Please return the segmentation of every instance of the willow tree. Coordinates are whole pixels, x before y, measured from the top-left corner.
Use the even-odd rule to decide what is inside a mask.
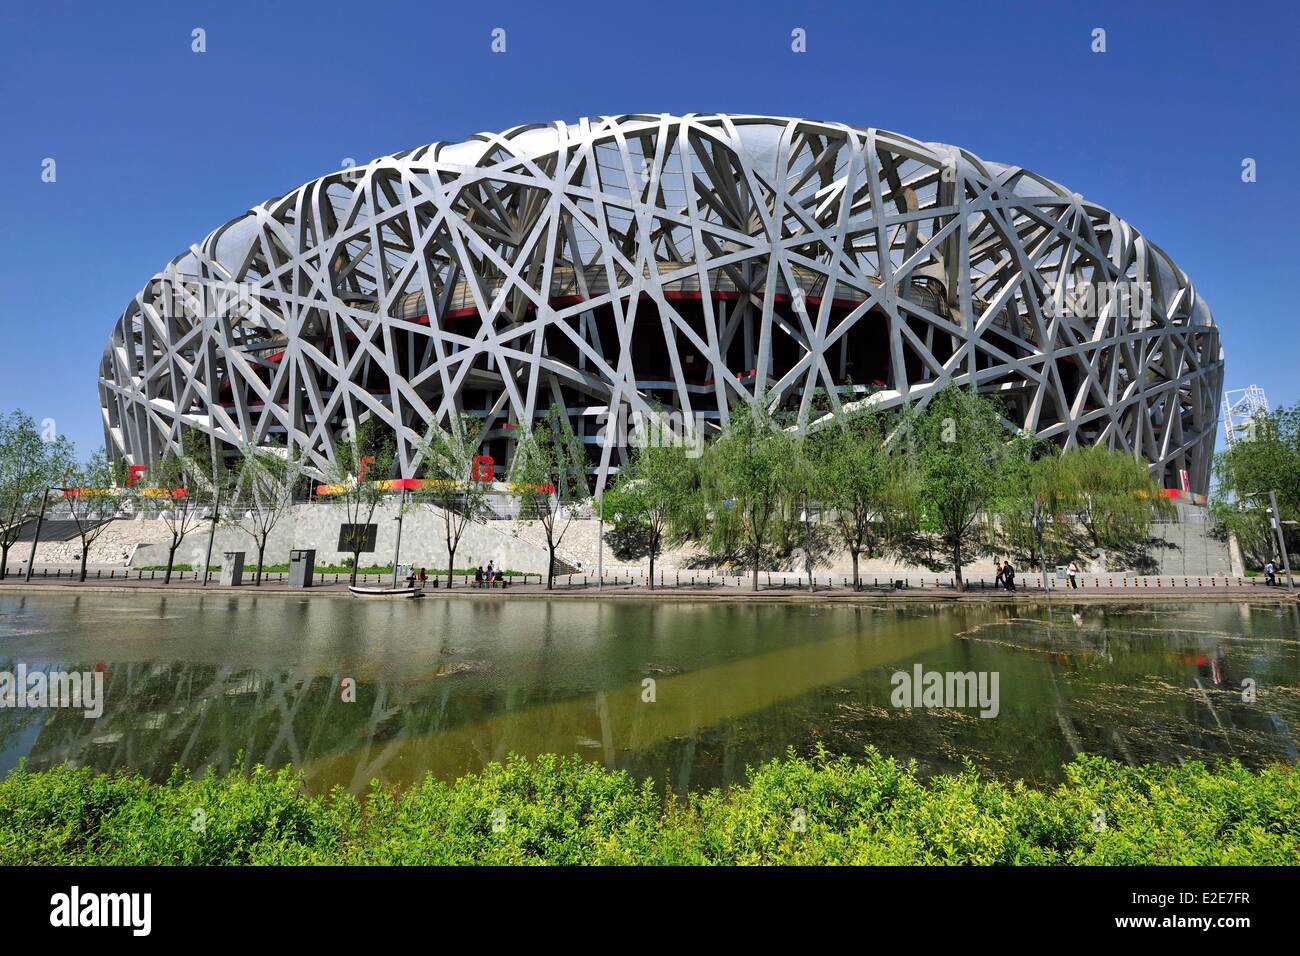
[[[396,444],[393,435],[374,418],[369,418],[336,445],[334,458],[325,471],[328,489],[323,499],[344,517],[339,549],[352,554],[349,584],[356,585],[360,555],[367,542],[369,528],[378,506],[392,494],[384,482],[391,478],[394,466]]]
[[[1001,552],[1026,559],[1031,566],[1041,569],[1050,556],[1071,552],[1075,535],[1071,513],[1073,499],[1057,446],[1023,433],[1008,438],[1002,465],[1002,479],[990,504],[987,519],[988,538]]]
[[[909,437],[915,457],[918,499],[923,519],[943,545],[958,588],[963,587],[962,568],[982,540],[984,529],[979,519],[987,512],[1007,477],[1006,468],[1008,435],[994,402],[951,384],[939,391],[911,424]]]
[[[1147,465],[1132,454],[1094,445],[1068,449],[1057,458],[1054,482],[1060,490],[1062,504],[1070,510],[1082,529],[1094,552],[1127,551],[1142,546],[1150,536],[1150,523],[1157,514],[1167,513],[1173,509],[1160,485],[1152,476]]]
[[[738,547],[741,561],[751,569],[753,591],[759,590],[759,568],[775,542],[785,535],[783,510],[793,493],[791,465],[798,459],[795,441],[789,433],[775,426],[769,414],[759,406],[735,410],[721,435],[707,447],[701,460],[701,487],[712,516],[703,529],[714,553],[726,553]]]
[[[160,461],[146,472],[145,498],[148,506],[169,532],[168,557],[164,583],[169,585],[173,572],[176,553],[185,538],[204,522],[206,505],[214,503],[214,491],[210,454],[205,447],[207,441],[201,432],[189,430],[183,434],[181,454],[169,448]]]
[[[623,532],[631,532],[641,542],[635,553],[649,557],[648,587],[654,590],[656,562],[666,544],[673,544],[683,539],[690,521],[690,512],[695,496],[696,471],[684,445],[670,441],[636,448],[629,464],[620,470],[617,482],[605,492],[603,505],[606,516]]]
[[[260,586],[267,544],[271,533],[293,506],[295,493],[303,474],[303,460],[285,448],[245,446],[230,480],[230,505],[223,510],[222,523],[226,526],[240,531],[251,538],[257,551],[255,585]]]
[[[66,437],[40,432],[33,417],[19,409],[0,418],[0,581],[5,576],[10,551],[27,525],[35,519],[47,490],[59,486],[75,464],[72,446]]]
[[[1219,533],[1234,534],[1247,557],[1259,565],[1276,556],[1277,543],[1270,516],[1267,492],[1275,491],[1282,522],[1300,521],[1300,403],[1259,416],[1252,424],[1249,435],[1215,457],[1215,485],[1209,508]],[[1282,529],[1294,526],[1283,523]]]
[[[110,521],[120,513],[124,495],[125,464],[120,458],[111,463],[102,447],[94,453],[88,461],[74,468],[68,478],[69,485],[63,491],[69,515],[77,531],[79,542],[79,580],[85,582],[87,575],[88,554],[95,541],[107,530]]]
[[[463,535],[470,523],[485,521],[491,514],[488,498],[492,488],[492,474],[480,459],[478,437],[480,424],[478,419],[464,414],[451,417],[446,429],[434,427],[426,438],[417,444],[425,464],[425,480],[414,494],[414,504],[432,508],[441,515],[448,558],[447,587],[453,587],[455,555]]]
[[[854,590],[860,589],[860,556],[886,553],[897,548],[915,532],[918,489],[915,472],[908,461],[903,441],[890,441],[903,427],[903,416],[891,416],[870,408],[838,416],[833,423],[813,433],[806,439],[818,500],[828,509],[838,537],[852,559]]]
[[[521,519],[537,520],[543,529],[548,549],[547,590],[553,589],[557,551],[573,519],[573,506],[589,497],[587,482],[588,465],[585,450],[570,426],[567,417],[557,405],[552,405],[546,415],[532,426],[518,442],[512,462],[509,481],[511,491],[519,499]]]

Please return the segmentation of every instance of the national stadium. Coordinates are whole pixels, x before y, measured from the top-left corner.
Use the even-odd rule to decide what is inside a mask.
[[[966,150],[872,128],[768,116],[635,114],[520,127],[415,149],[331,173],[233,219],[172,260],[130,303],[112,328],[98,379],[109,456],[148,465],[197,428],[227,457],[249,446],[275,445],[299,452],[322,474],[350,426],[374,417],[395,433],[401,478],[420,474],[419,440],[462,412],[481,422],[480,446],[504,479],[520,431],[558,404],[588,448],[593,486],[599,491],[628,455],[626,431],[609,426],[609,415],[672,416],[715,433],[739,407],[759,403],[808,429],[860,405],[923,407],[937,390],[952,382],[999,398],[1006,424],[1065,446],[1099,444],[1134,454],[1168,488],[1204,495],[1209,482],[1224,365],[1217,327],[1187,275],[1156,245],[1116,214],[1023,167],[983,160]]]

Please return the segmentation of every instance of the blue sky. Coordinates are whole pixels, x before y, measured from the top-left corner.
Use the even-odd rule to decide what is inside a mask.
[[[1229,387],[1262,384],[1274,405],[1300,401],[1300,329],[1294,309],[1300,196],[1294,168],[1300,145],[1296,114],[1300,20],[1294,4],[926,2],[867,4],[733,2],[575,3],[194,2],[72,3],[7,0],[0,18],[0,165],[8,209],[0,239],[0,413],[17,406],[56,422],[85,455],[103,442],[94,381],[110,325],[137,290],[172,257],[248,207],[341,166],[428,143],[526,123],[611,113],[732,111],[804,116],[879,127],[968,148],[984,158],[1024,165],[1118,212],[1164,248],[1192,277],[1223,331]],[[807,31],[808,53],[793,54],[789,37],[796,26]],[[1090,52],[1091,30],[1106,29],[1107,53]],[[490,33],[505,28],[507,53],[491,53]],[[206,30],[207,53],[191,52],[191,30]],[[1258,182],[1240,181],[1245,157],[1258,162]],[[40,180],[45,158],[57,161],[57,182]]]

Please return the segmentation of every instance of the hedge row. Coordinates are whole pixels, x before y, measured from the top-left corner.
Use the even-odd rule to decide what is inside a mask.
[[[265,770],[191,779],[178,773],[161,785],[133,775],[102,775],[83,768],[28,772],[21,766],[0,783],[0,864],[1295,864],[1300,861],[1300,772],[1280,765],[1253,772],[1237,764],[1129,767],[1098,757],[1082,757],[1065,767],[1067,781],[1049,793],[984,779],[973,769],[922,780],[914,767],[870,750],[860,759],[788,756],[750,772],[745,785],[678,800],[655,787],[574,757],[513,758],[447,784],[432,778],[403,791],[374,784],[362,799],[341,790],[310,796],[294,772]]]

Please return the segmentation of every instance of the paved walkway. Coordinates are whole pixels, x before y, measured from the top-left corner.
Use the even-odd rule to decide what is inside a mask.
[[[558,578],[556,589],[548,592],[541,583],[515,584],[507,588],[478,588],[457,583],[454,588],[426,586],[425,596],[489,600],[517,597],[567,599],[636,599],[677,600],[874,602],[883,600],[999,602],[1188,601],[1295,601],[1298,595],[1281,585],[1270,587],[1253,578],[1231,578],[1088,576],[1077,590],[1057,586],[1053,578],[1045,593],[1038,578],[1012,592],[994,588],[990,580],[977,578],[968,582],[968,590],[958,591],[947,576],[914,576],[903,589],[868,578],[863,589],[856,592],[839,581],[830,587],[826,578],[820,578],[814,591],[795,581],[767,583],[761,576],[759,592],[752,592],[749,579],[697,577],[692,585],[685,574],[680,587],[672,582],[652,590],[639,581],[631,584],[626,576],[615,584],[612,575],[603,588],[597,588],[593,578],[567,574]],[[247,582],[236,588],[222,587],[214,580],[205,588],[189,574],[175,576],[171,585],[163,585],[161,575],[123,578],[120,571],[115,575],[92,576],[84,583],[68,577],[35,577],[29,584],[10,574],[0,586],[0,590],[19,592],[131,592],[204,594],[272,595],[302,597],[351,597],[345,575],[335,584],[332,576],[308,589],[290,588],[276,572],[259,587]]]

